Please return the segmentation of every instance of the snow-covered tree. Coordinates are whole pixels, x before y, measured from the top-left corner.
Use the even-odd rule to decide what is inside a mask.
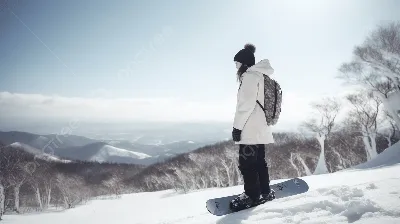
[[[116,195],[116,196],[120,195],[122,191],[122,187],[121,182],[122,184],[121,178],[117,176],[113,176],[107,180],[104,180],[103,183],[108,189],[111,193]]]
[[[349,94],[346,98],[352,105],[353,109],[349,114],[352,119],[362,135],[363,140],[368,161],[376,157],[378,153],[377,152],[376,138],[378,133],[378,119],[380,115],[380,108],[381,102],[379,98],[370,93],[370,94],[363,92],[353,94]]]
[[[387,128],[384,129],[382,133],[382,134],[386,139],[388,143],[388,148],[392,146],[392,145],[395,141],[396,132],[400,131],[399,130],[398,127],[397,127],[395,122],[390,114],[386,111],[384,118],[385,117],[384,121],[385,120],[387,124]]]
[[[86,192],[84,192],[84,187],[82,184],[82,178],[79,177],[75,175],[70,175],[62,173],[57,173],[55,179],[55,183],[61,194],[63,200],[64,208],[68,209],[73,207],[78,203],[82,201],[83,201],[82,195]]]
[[[0,177],[0,220],[1,220],[3,215],[5,211],[5,188],[3,183],[2,182],[2,177]]]
[[[338,77],[347,81],[347,83],[360,85],[379,97],[386,109],[394,119],[398,128],[400,129],[400,22],[394,22],[380,26],[372,32],[360,46],[356,46],[353,52],[354,59],[347,63],[342,64],[339,70],[342,74]]]
[[[39,169],[41,172],[40,179],[41,181],[43,194],[42,198],[43,202],[43,209],[46,209],[50,207],[50,205],[52,198],[52,191],[55,184],[55,173],[58,171],[55,171],[53,166],[50,165],[52,164],[41,164]]]
[[[223,166],[226,173],[227,181],[227,185],[229,186],[233,186],[237,184],[237,182],[241,181],[241,175],[238,166],[238,153],[234,150],[232,150],[232,147],[225,147],[223,152],[223,156],[219,156],[220,164]]]
[[[336,118],[341,108],[340,104],[337,99],[333,98],[325,98],[320,102],[311,104],[313,108],[316,113],[312,118],[302,124],[302,126],[311,131],[315,133],[321,148],[321,152],[318,161],[314,174],[318,174],[329,173],[326,163],[325,154],[325,141],[332,131],[334,127]]]
[[[43,210],[49,207],[51,199],[51,195],[52,185],[54,178],[51,168],[52,168],[50,165],[43,161],[36,161],[35,165],[36,163],[35,169],[31,169],[31,173],[28,176],[27,182],[34,192],[37,203],[39,210]]]
[[[0,221],[5,211],[5,196],[6,180],[6,176],[5,174],[10,171],[8,171],[8,167],[6,163],[4,161],[5,158],[2,155],[0,156],[4,158],[0,158]],[[1,153],[1,149],[0,147],[0,151]]]
[[[10,166],[9,171],[7,175],[7,181],[12,188],[13,188],[14,202],[14,211],[18,213],[20,213],[20,190],[22,186],[27,181],[29,174],[30,176],[29,170],[26,169],[28,162],[25,162],[29,159],[25,157],[28,155],[23,151],[21,150],[7,150],[7,154],[9,155],[9,161],[10,163],[9,168]]]
[[[291,152],[289,161],[293,167],[296,171],[297,173],[297,177],[299,177],[303,175],[302,169],[303,171],[304,169],[305,175],[312,175],[312,173],[299,153],[295,153]],[[301,166],[299,167],[296,163],[297,160],[299,162]]]
[[[7,161],[6,163],[6,158],[3,154],[4,147],[3,147],[0,142],[0,221],[5,211],[5,195],[6,179],[6,175],[4,175],[10,171],[8,171],[9,169]]]
[[[5,202],[6,198],[5,191],[8,188],[12,187],[13,191],[14,201],[14,210],[19,213],[20,212],[19,203],[20,201],[19,194],[21,186],[25,183],[28,174],[24,168],[27,162],[25,162],[28,158],[26,153],[21,150],[17,149],[12,149],[5,147],[0,147],[0,218],[4,214],[5,210]]]

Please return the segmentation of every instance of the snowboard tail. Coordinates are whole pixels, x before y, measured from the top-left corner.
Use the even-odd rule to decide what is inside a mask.
[[[299,178],[294,178],[283,182],[271,185],[270,187],[275,191],[275,200],[282,198],[291,196],[307,192],[309,188],[308,184],[303,180]],[[206,203],[206,207],[209,212],[214,215],[220,216],[232,213],[237,211],[231,210],[229,205],[231,201],[239,195],[238,193],[237,195],[233,195],[219,198],[209,199]],[[251,207],[255,207],[264,203],[258,203]]]

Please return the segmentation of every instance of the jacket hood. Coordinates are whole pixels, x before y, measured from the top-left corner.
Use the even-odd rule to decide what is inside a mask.
[[[268,59],[264,59],[249,68],[248,67],[248,71],[254,71],[259,72],[261,73],[269,76],[273,74],[274,73],[274,69],[272,68]]]

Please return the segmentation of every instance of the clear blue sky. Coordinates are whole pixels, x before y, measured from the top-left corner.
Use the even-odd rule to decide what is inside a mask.
[[[275,77],[283,86],[286,99],[283,110],[287,121],[294,122],[304,117],[309,102],[323,95],[336,95],[343,91],[340,80],[335,79],[338,66],[351,58],[353,46],[362,42],[367,34],[380,23],[400,19],[400,0],[362,0],[268,1],[264,0],[252,1],[186,1],[182,0],[172,1],[80,1],[22,0],[0,4],[0,76],[0,120],[12,115],[28,116],[32,117],[58,114],[67,117],[69,113],[78,116],[86,111],[97,114],[99,118],[112,118],[129,119],[131,114],[140,113],[135,119],[153,119],[159,115],[153,111],[156,107],[160,113],[172,114],[159,116],[159,120],[178,119],[223,120],[228,121],[232,119],[237,88],[233,55],[249,41],[257,46],[256,61],[267,58],[275,70]],[[143,104],[150,100],[153,106],[136,108],[126,104],[133,104],[139,100]],[[125,110],[121,116],[115,111]],[[186,109],[178,110],[183,103]],[[93,104],[95,109],[85,108]],[[106,107],[115,107],[114,111]]]

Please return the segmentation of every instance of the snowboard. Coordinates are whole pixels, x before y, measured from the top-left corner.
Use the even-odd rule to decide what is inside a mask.
[[[274,200],[299,194],[307,192],[309,188],[308,184],[303,180],[299,178],[294,178],[270,186],[275,192],[276,197]],[[236,194],[238,195],[233,195],[224,197],[209,199],[206,203],[206,207],[209,212],[214,215],[220,216],[236,212],[238,211],[232,211],[229,206],[230,202],[240,194]],[[254,207],[260,205],[259,203],[255,205],[251,207]],[[264,202],[267,203],[269,202]],[[263,204],[265,203],[260,203]]]

